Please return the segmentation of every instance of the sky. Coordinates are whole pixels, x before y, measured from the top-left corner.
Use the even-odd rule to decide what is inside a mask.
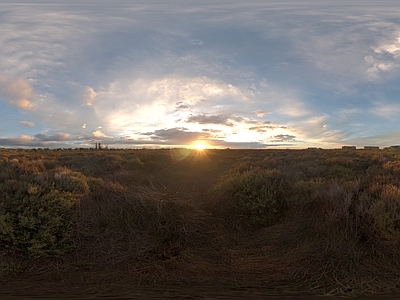
[[[162,1],[80,0],[14,1],[0,0],[0,147],[24,148],[69,148],[94,147],[96,142],[114,148],[149,148],[190,147],[197,141],[203,141],[209,148],[337,148],[344,145],[385,147],[400,144],[400,1],[336,0],[259,1],[253,0],[168,0]]]

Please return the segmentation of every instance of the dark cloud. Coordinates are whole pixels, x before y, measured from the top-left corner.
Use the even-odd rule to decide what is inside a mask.
[[[263,125],[265,126],[260,126],[250,127],[249,130],[252,130],[258,132],[262,132],[260,133],[266,132],[270,130],[272,130],[278,127],[270,125]]]
[[[31,136],[25,135],[15,137],[5,138],[0,138],[0,146],[10,147],[14,147],[45,148],[59,148],[82,147],[82,144],[75,140],[73,145],[71,143],[72,139],[67,140],[67,139],[61,140],[63,139],[56,140],[56,137],[53,138],[53,140],[48,137],[44,135],[38,134],[39,138]],[[85,144],[84,147],[88,147]]]
[[[242,118],[238,117],[233,117],[225,115],[209,115],[201,114],[199,115],[194,115],[190,116],[187,120],[188,123],[209,124],[217,124],[229,126],[233,126],[233,123],[229,120],[235,119],[237,120]]]
[[[296,137],[292,135],[287,135],[282,134],[274,136],[272,141],[275,142],[294,142]]]
[[[41,141],[70,141],[74,140],[69,133],[57,133],[57,134],[48,136],[49,135],[43,134],[38,134],[34,135],[35,138]]]
[[[187,144],[192,142],[198,139],[203,139],[209,137],[209,133],[199,132],[195,132],[187,131],[186,132],[187,128],[172,128],[168,129],[156,130],[153,132],[142,133],[147,136],[154,142],[162,143],[177,144]]]
[[[251,125],[257,125],[261,126],[271,124],[271,121],[264,121],[250,120],[246,120],[245,123]]]
[[[27,137],[28,136],[23,136],[19,137],[3,138],[0,138],[0,145],[3,146],[29,146],[31,146],[29,147],[36,146],[37,139],[36,141]]]
[[[189,106],[184,104],[184,103],[180,101],[181,102],[178,102],[174,105],[176,105],[175,109],[176,107],[176,110],[184,110],[189,108]]]

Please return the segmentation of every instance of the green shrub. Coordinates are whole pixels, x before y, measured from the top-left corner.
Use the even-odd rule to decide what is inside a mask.
[[[101,178],[89,177],[87,181],[88,186],[89,186],[90,191],[94,191],[99,188],[103,186],[105,184],[103,179]]]
[[[291,184],[279,171],[264,169],[257,167],[251,167],[246,169],[242,164],[221,179],[214,189],[214,193],[219,194],[219,201],[223,201],[228,205],[233,205],[234,210],[239,217],[249,220],[251,225],[261,227],[273,225],[280,220],[288,208],[288,198],[291,192]]]
[[[87,181],[86,176],[79,172],[75,172],[71,171],[66,168],[59,168],[55,170],[54,176],[55,184],[56,188],[63,191],[78,194],[86,194],[89,190],[89,185]]]
[[[292,191],[292,195],[290,199],[290,206],[300,206],[305,204],[312,200],[318,190],[323,186],[324,182],[321,178],[317,178],[313,180],[300,180],[293,182]]]
[[[13,179],[6,181],[0,185],[0,196],[2,200],[0,203],[0,253],[7,254],[18,253],[30,257],[36,257],[58,255],[70,250],[72,246],[72,222],[71,207],[77,203],[77,196],[71,193],[54,190],[39,185],[35,185],[25,182],[20,182]]]

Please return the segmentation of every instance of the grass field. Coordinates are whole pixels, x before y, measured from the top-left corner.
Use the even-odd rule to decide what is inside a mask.
[[[96,150],[0,149],[0,294],[126,294],[141,290],[198,295],[213,291],[218,294],[337,295],[356,296],[400,293],[400,150],[208,150],[200,151],[184,149],[141,150]]]

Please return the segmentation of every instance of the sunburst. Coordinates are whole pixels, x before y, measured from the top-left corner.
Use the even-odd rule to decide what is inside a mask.
[[[211,146],[207,143],[207,142],[199,140],[195,141],[191,144],[191,146],[192,148],[197,150],[198,151],[203,151]]]

